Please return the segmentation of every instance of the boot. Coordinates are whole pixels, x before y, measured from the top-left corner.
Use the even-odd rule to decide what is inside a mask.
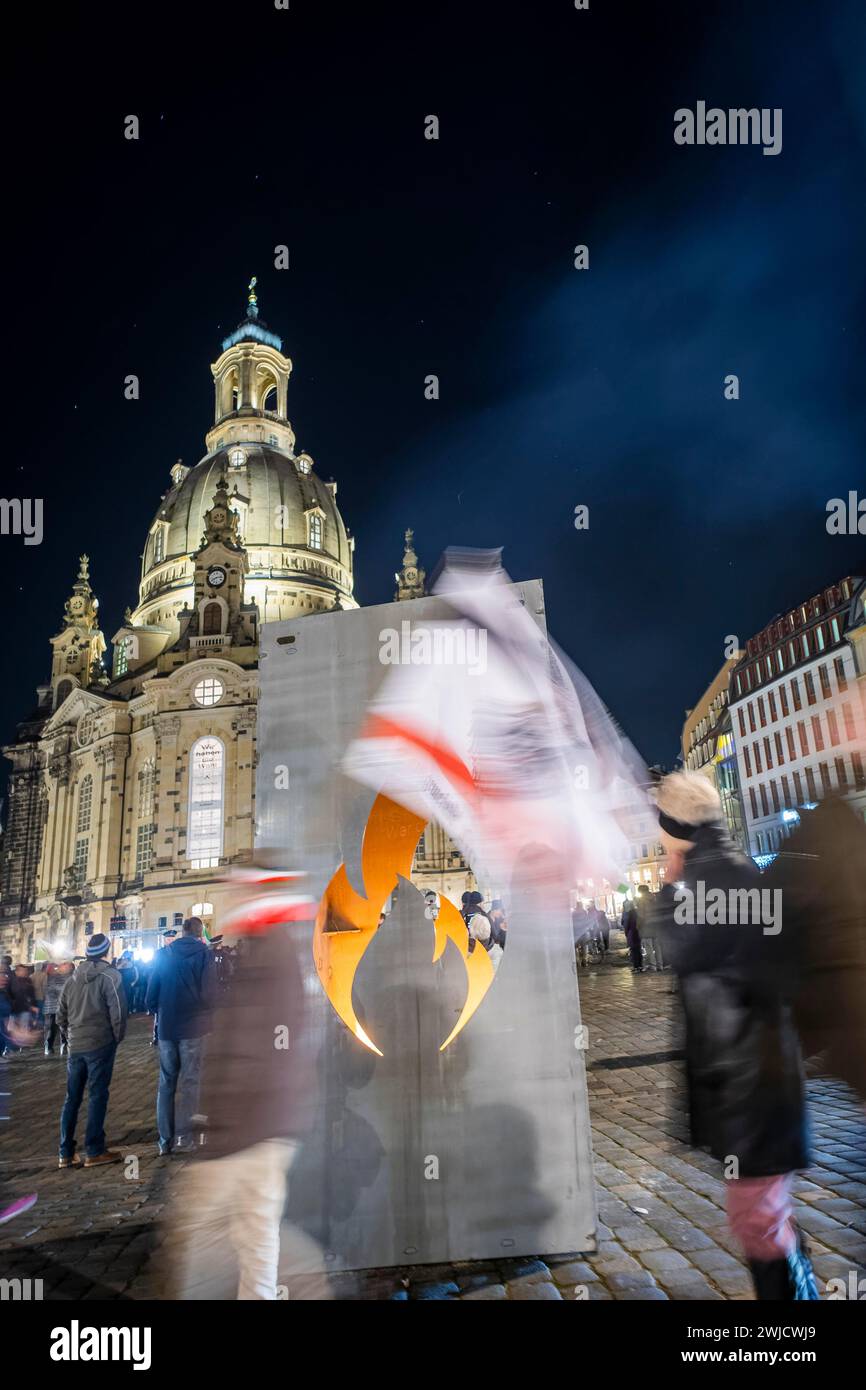
[[[752,1276],[757,1299],[761,1301],[819,1301],[819,1296],[809,1256],[800,1237],[798,1248],[785,1259],[770,1261],[750,1261],[749,1266]]]
[[[44,1045],[44,1053],[45,1057],[53,1055],[53,1049],[50,1044],[46,1041]]]

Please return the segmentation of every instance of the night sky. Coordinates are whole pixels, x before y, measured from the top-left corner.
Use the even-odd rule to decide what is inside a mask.
[[[188,32],[171,9],[99,5],[58,22],[34,11],[41,29],[18,54],[20,89],[6,111],[7,230],[12,236],[3,293],[12,370],[6,373],[3,496],[44,497],[45,543],[1,537],[7,634],[0,731],[8,739],[50,670],[50,649],[82,550],[87,550],[108,641],[136,601],[141,549],[174,460],[198,461],[214,407],[209,365],[244,312],[247,280],[258,274],[260,312],[293,361],[288,418],[323,478],[337,478],[342,515],[356,537],[356,595],[363,605],[391,600],[407,525],[428,572],[446,545],[500,546],[513,578],[543,577],[551,633],[585,672],[647,761],[674,764],[683,717],[722,664],[727,634],[745,639],[773,617],[845,574],[866,569],[864,538],[826,535],[826,500],[866,486],[866,232],[866,38],[863,0],[793,3],[592,0],[588,14],[569,1],[358,4],[297,0],[283,13],[269,0],[249,0],[241,7],[190,7]],[[783,152],[770,158],[757,147],[680,147],[673,142],[673,111],[696,104],[783,108]],[[141,377],[141,401],[123,399],[127,372]],[[124,116],[140,116],[141,140],[123,139]],[[726,374],[740,375],[740,401],[723,399]],[[590,270],[573,269],[575,244],[589,244]],[[274,270],[274,245],[290,246],[290,270]],[[574,530],[574,506],[590,506],[590,530]],[[424,400],[424,377],[439,375],[441,399]],[[440,140],[424,139],[426,115],[440,117]]]

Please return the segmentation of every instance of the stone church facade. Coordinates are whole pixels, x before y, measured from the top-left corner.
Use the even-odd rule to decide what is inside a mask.
[[[321,481],[309,454],[297,451],[286,405],[292,363],[262,320],[252,285],[246,315],[211,368],[215,392],[214,422],[206,436],[206,454],[192,469],[176,463],[145,540],[137,605],[111,639],[111,673],[104,666],[105,642],[87,556],[83,556],[52,647],[51,679],[39,688],[37,707],[3,751],[12,764],[0,859],[0,951],[28,961],[46,953],[82,954],[89,934],[111,931],[117,949],[158,947],[164,933],[195,911],[218,933],[227,867],[250,861],[254,845],[258,642],[261,623],[358,606],[353,596],[353,541],[336,506],[337,483]],[[419,880],[452,891],[473,882],[465,866],[435,827],[430,827],[419,851]],[[396,594],[402,599],[424,595],[424,580],[409,534]]]

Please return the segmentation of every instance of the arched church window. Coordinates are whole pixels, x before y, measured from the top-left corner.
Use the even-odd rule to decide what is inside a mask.
[[[165,527],[159,524],[154,533],[153,564],[161,564],[165,557]]]
[[[204,736],[195,742],[190,751],[190,780],[187,855],[194,868],[217,867],[223,846],[224,782],[224,746],[220,740],[212,736]]]
[[[92,776],[88,773],[81,782],[78,801],[77,831],[79,834],[90,830],[91,824],[93,786]]]
[[[222,610],[220,604],[213,602],[205,605],[203,612],[202,625],[202,635],[216,635],[222,632]]]
[[[155,764],[153,758],[148,758],[141,767],[138,776],[138,820],[151,820],[153,812],[155,776]]]
[[[245,465],[246,457],[244,451],[239,448],[232,450],[229,455],[229,461],[232,468],[241,468]]]
[[[114,672],[115,676],[120,676],[126,674],[128,670],[128,656],[127,639],[123,638],[115,644]]]
[[[309,518],[309,544],[311,548],[320,550],[323,546],[323,521],[321,516],[316,513],[312,513]]]
[[[58,708],[69,696],[73,688],[72,682],[68,680],[63,680],[58,685],[56,689],[55,708]]]

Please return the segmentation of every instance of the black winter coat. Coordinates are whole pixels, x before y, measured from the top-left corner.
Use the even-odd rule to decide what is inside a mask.
[[[678,924],[673,918],[674,896],[669,890],[656,896],[654,908],[659,915],[658,929],[678,973],[685,1018],[686,1061],[692,1141],[697,1147],[707,1147],[722,1163],[738,1160],[731,1176],[763,1178],[808,1166],[802,1062],[790,995],[790,978],[783,961],[784,930],[777,935],[765,934],[761,924]],[[701,826],[695,833],[695,846],[686,854],[680,882],[697,896],[701,880],[705,891],[760,888],[760,875],[751,860],[745,858],[721,826]]]
[[[824,799],[813,811],[801,811],[801,823],[784,845],[765,878],[782,892],[784,911],[784,936],[793,984],[796,1017],[805,1056],[821,1055],[824,1073],[844,1079],[866,1104],[866,825],[850,805],[835,796]]]

